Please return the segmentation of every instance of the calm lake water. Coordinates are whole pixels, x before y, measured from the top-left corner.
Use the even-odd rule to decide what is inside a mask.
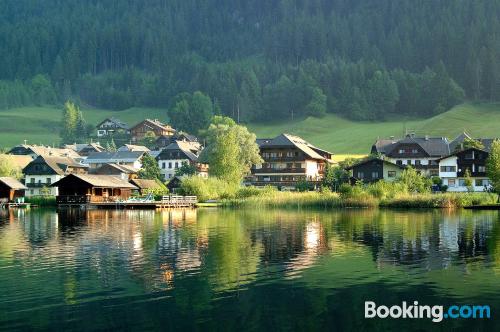
[[[493,331],[500,315],[500,212],[444,211],[337,210],[331,211],[240,210],[203,209],[156,212],[152,211],[61,211],[29,210],[0,210],[0,328],[4,330],[105,330],[114,329],[137,330],[399,330],[447,330],[451,328]],[[492,310],[492,320],[449,320],[435,324],[428,320],[398,320],[364,319],[364,303],[367,299],[387,305],[416,300],[423,304],[489,304]]]

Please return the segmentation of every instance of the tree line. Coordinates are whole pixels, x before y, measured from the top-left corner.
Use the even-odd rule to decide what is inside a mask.
[[[241,122],[293,118],[309,115],[318,116],[331,112],[352,118],[365,120],[389,118],[393,115],[428,116],[440,113],[465,99],[495,101],[500,100],[500,29],[500,0],[415,1],[307,0],[256,0],[244,1],[222,0],[153,0],[146,3],[138,0],[44,1],[19,0],[0,2],[0,108],[43,103],[62,102],[72,97],[93,106],[119,110],[134,106],[175,107],[178,94],[202,91],[223,114]],[[31,83],[42,78],[47,97],[41,98]]]

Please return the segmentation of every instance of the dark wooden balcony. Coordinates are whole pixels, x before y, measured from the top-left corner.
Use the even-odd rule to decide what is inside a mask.
[[[307,169],[303,168],[261,168],[259,169],[252,169],[252,174],[305,174]]]

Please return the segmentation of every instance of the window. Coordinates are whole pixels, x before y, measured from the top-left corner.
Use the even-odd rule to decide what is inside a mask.
[[[168,168],[171,169],[172,169],[172,162],[169,162],[168,164]]]
[[[362,172],[358,172],[358,179],[363,179],[364,177],[364,173]]]
[[[455,187],[456,183],[456,180],[454,179],[448,179],[448,186],[451,187]]]
[[[465,159],[472,160],[470,159],[474,159],[474,154],[473,152],[469,152],[465,154]]]
[[[439,176],[439,171],[437,170],[430,170],[430,176]]]
[[[175,162],[175,169],[178,169],[179,165],[178,162]]]
[[[412,164],[411,160],[407,160],[407,165],[411,165]]]
[[[293,157],[293,152],[290,151],[286,153],[286,156],[289,157]]]
[[[397,160],[396,163],[398,165],[402,165],[402,160]]]
[[[30,178],[30,183],[34,184],[35,182],[35,178]]]
[[[51,178],[46,178],[46,182],[49,186],[51,183]]]
[[[419,160],[415,160],[415,165],[421,165],[421,161]]]
[[[287,163],[286,166],[286,168],[291,169],[293,168],[293,163]]]
[[[372,172],[372,179],[378,179],[379,177],[379,173],[377,172]]]
[[[302,166],[302,164],[300,163],[295,163],[295,168],[301,168]]]
[[[388,171],[388,177],[391,178],[395,178],[396,176],[396,171]]]
[[[412,153],[414,154],[418,154],[418,149],[412,149]]]
[[[162,169],[165,169],[166,167],[166,163],[164,162],[162,162]]]
[[[459,186],[464,187],[465,185],[465,179],[459,179]]]
[[[405,151],[403,149],[399,149],[399,154],[404,154]]]
[[[476,186],[480,187],[485,185],[484,180],[482,179],[476,179],[475,182],[475,186]]]
[[[440,168],[441,172],[456,172],[456,166],[441,166]]]
[[[486,167],[484,166],[478,166],[478,167],[477,171],[482,173],[486,172]]]

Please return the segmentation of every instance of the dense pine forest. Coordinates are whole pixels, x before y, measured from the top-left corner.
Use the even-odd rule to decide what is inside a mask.
[[[0,2],[0,109],[28,105],[59,104],[71,98],[85,105],[117,110],[140,106],[172,108],[180,96],[200,91],[211,99],[214,110],[243,122],[288,119],[310,115],[319,117],[328,112],[359,120],[384,120],[398,116],[427,117],[443,112],[464,100],[500,101],[500,0],[376,0],[43,0],[5,0]]]

